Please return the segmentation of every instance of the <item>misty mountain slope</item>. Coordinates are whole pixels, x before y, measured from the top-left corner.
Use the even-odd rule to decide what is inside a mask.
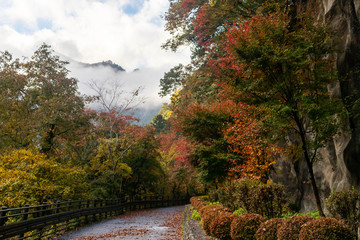
[[[79,63],[82,65],[87,68],[90,67],[90,68],[105,67],[105,68],[108,67],[115,71],[116,72],[125,72],[125,69],[121,67],[121,66],[117,64],[112,62],[111,60],[106,60],[108,61],[104,61],[90,64],[88,63]]]
[[[117,82],[121,87],[122,93],[125,99],[128,93],[140,87],[142,88],[140,94],[144,99],[143,103],[138,104],[132,112],[134,116],[140,119],[139,125],[143,125],[148,124],[158,112],[164,102],[169,102],[169,98],[161,98],[158,96],[160,79],[163,77],[164,72],[168,71],[168,68],[156,69],[152,69],[148,68],[138,69],[128,72],[119,65],[109,60],[90,64],[91,63],[85,63],[79,62],[69,59],[66,60],[70,63],[67,69],[71,70],[69,75],[79,80],[78,84],[80,93],[92,96],[96,94],[90,85],[95,83],[96,85],[101,86],[107,83],[110,87],[112,82]],[[97,108],[95,105],[89,107]]]

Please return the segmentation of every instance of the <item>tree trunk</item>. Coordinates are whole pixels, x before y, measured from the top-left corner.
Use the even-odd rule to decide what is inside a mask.
[[[296,123],[298,127],[299,133],[302,143],[302,148],[305,160],[308,168],[310,179],[312,186],[314,196],[316,201],[316,205],[320,216],[325,218],[325,215],[322,208],[320,196],[317,186],[313,170],[313,166],[309,155],[309,149],[307,148],[306,137],[306,132],[304,128],[303,124],[299,117],[297,112],[294,112],[293,116]]]

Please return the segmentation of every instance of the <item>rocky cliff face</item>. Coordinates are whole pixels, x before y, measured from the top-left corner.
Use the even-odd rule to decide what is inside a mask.
[[[322,18],[333,27],[339,40],[338,43],[337,66],[340,78],[339,84],[330,87],[333,92],[343,98],[347,108],[350,113],[350,119],[347,128],[350,130],[337,137],[325,148],[320,151],[322,160],[314,164],[314,170],[321,195],[323,200],[328,197],[331,191],[353,187],[360,187],[360,23],[359,19],[360,15],[360,0],[320,0],[320,5],[319,18]],[[315,201],[313,197],[311,185],[308,179],[308,171],[304,161],[299,161],[295,162],[290,159],[281,159],[276,165],[272,177],[275,182],[280,182],[287,186],[293,198],[303,211],[307,211],[315,209]],[[307,0],[310,2],[317,0]]]

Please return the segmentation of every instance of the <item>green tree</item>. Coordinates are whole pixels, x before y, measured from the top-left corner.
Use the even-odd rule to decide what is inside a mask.
[[[155,132],[158,134],[162,132],[165,132],[167,128],[167,121],[161,114],[155,116],[150,124],[155,128]]]
[[[122,142],[118,139],[112,138],[114,139],[100,139],[99,144],[96,150],[96,155],[91,159],[87,168],[88,176],[90,183],[91,190],[92,194],[96,197],[110,198],[121,197],[123,192],[123,180],[131,177],[132,171],[131,167],[127,164],[123,162],[124,160],[124,156],[127,152],[131,145],[128,144],[124,138]]]
[[[180,64],[170,69],[170,71],[165,73],[163,77],[163,78],[160,79],[160,86],[161,88],[159,94],[162,97],[174,93],[180,87],[181,87],[183,82],[188,74],[187,74],[183,65],[181,64]]]
[[[164,176],[164,172],[161,166],[160,161],[160,155],[158,151],[158,142],[155,138],[153,130],[145,127],[141,132],[135,143],[128,152],[125,159],[126,164],[130,166],[132,170],[132,177],[127,179],[126,180],[126,192],[133,196],[145,194],[150,193],[159,193],[162,188],[161,183]]]

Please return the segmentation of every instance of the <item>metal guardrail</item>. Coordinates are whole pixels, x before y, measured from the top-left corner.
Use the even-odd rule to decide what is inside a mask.
[[[81,200],[70,200],[65,202],[45,203],[35,206],[26,205],[19,208],[12,208],[2,207],[0,211],[0,239],[52,239],[79,226],[102,220],[113,216],[120,215],[126,211],[151,208],[180,205],[187,203],[189,200],[173,200],[155,197],[149,197],[141,199],[139,198],[107,199]]]

